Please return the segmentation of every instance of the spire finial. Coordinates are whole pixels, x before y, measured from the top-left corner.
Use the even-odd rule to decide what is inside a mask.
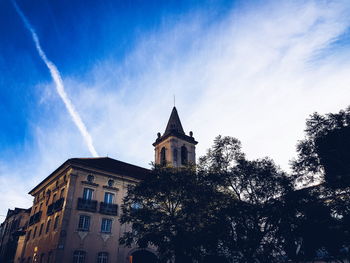
[[[174,94],[173,96],[174,104],[174,108],[175,106],[176,98]]]

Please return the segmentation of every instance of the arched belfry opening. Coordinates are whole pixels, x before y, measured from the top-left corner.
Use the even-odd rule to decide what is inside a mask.
[[[187,165],[188,163],[188,153],[187,149],[185,145],[184,144],[181,148],[181,164],[183,165]]]
[[[195,164],[196,160],[195,147],[198,142],[194,139],[192,130],[188,135],[185,133],[178,114],[176,107],[173,107],[172,111],[165,130],[163,134],[159,133],[157,134],[157,138],[153,145],[155,148],[155,163],[159,165],[169,165],[175,167],[179,167],[184,166],[190,164]]]
[[[161,159],[160,163],[161,165],[165,165],[167,161],[166,158],[166,148],[164,147],[162,147],[160,154],[160,161]]]

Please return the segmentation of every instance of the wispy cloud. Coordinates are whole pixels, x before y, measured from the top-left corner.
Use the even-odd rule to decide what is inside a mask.
[[[74,75],[65,77],[65,86],[90,131],[101,154],[144,166],[153,160],[154,153],[152,145],[158,131],[163,132],[171,111],[173,94],[176,94],[177,106],[183,125],[187,133],[192,129],[198,142],[197,155],[202,155],[218,134],[235,136],[242,141],[244,150],[251,159],[268,155],[284,168],[288,170],[288,161],[293,157],[297,140],[302,138],[306,117],[314,111],[322,113],[336,111],[347,106],[350,100],[350,63],[343,54],[349,54],[350,47],[342,46],[341,52],[335,52],[333,43],[340,41],[350,26],[350,7],[346,1],[263,1],[264,5],[238,6],[219,20],[214,20],[213,12],[202,10],[164,20],[161,29],[140,36],[137,46],[122,61],[110,60],[102,61],[88,73],[89,79],[77,79]],[[25,161],[36,163],[27,178],[33,178],[32,187],[67,158],[86,154],[75,133],[71,129],[67,118],[61,113],[53,125],[46,122],[36,123],[34,129],[37,141],[35,151],[37,158],[31,157]],[[42,96],[43,107],[55,102],[55,97],[48,92]],[[19,199],[16,204],[5,201],[3,208],[22,205]],[[5,169],[19,176],[17,172]],[[49,84],[46,89],[52,88]]]
[[[278,3],[264,1],[264,6],[245,7],[244,11],[233,9],[226,18],[213,22],[206,12],[191,13],[177,19],[176,23],[164,22],[164,27],[158,31],[141,37],[139,44],[122,64],[110,60],[97,66],[92,72],[93,81],[83,82],[70,79],[68,87],[78,87],[78,91],[75,95],[96,139],[97,144],[103,153],[144,165],[153,159],[153,147],[150,145],[156,137],[156,132],[164,130],[172,105],[172,94],[176,94],[179,113],[187,133],[192,129],[199,142],[197,152],[200,156],[210,146],[215,136],[221,134],[234,136],[242,140],[244,149],[251,158],[270,156],[284,168],[288,170],[288,162],[293,157],[297,140],[302,138],[306,117],[314,111],[326,112],[335,111],[346,106],[350,96],[349,86],[350,82],[349,62],[336,55],[326,55],[332,43],[340,38],[350,25],[349,10],[345,2],[298,1]],[[94,101],[104,101],[103,105],[94,103]],[[95,113],[100,116],[97,122]]]
[[[34,29],[15,1],[13,0],[12,2],[18,14],[21,18],[25,26],[31,34],[36,48],[40,57],[49,69],[51,76],[55,83],[57,92],[62,100],[73,121],[79,130],[84,139],[89,150],[93,157],[97,157],[98,155],[93,144],[93,140],[80,116],[66,92],[64,86],[61,76],[55,64],[50,61],[41,47],[39,39]]]

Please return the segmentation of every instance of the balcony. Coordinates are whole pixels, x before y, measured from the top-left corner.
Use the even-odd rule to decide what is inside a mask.
[[[40,221],[42,212],[40,211],[36,213],[30,217],[29,221],[29,225],[32,225]]]
[[[96,212],[97,206],[97,201],[95,200],[87,200],[82,198],[78,198],[78,202],[77,209],[79,210],[91,212]]]
[[[114,204],[104,203],[106,202],[101,202],[100,204],[100,208],[99,212],[102,214],[109,215],[114,215],[114,216],[118,215],[118,205]]]
[[[55,202],[48,206],[47,213],[48,216],[54,214],[56,212],[61,210],[63,206],[64,200],[64,198],[61,198],[59,199]]]

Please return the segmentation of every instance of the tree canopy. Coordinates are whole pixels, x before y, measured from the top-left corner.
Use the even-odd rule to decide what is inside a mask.
[[[216,211],[220,204],[219,202],[224,199],[220,197],[220,193],[213,190],[213,187],[209,184],[195,171],[193,167],[188,167],[181,169],[175,169],[167,167],[155,167],[146,179],[137,185],[129,187],[128,194],[124,199],[123,212],[121,219],[121,223],[131,223],[132,227],[132,231],[125,233],[121,240],[122,244],[130,245],[135,243],[140,247],[155,246],[163,260],[168,260],[174,257],[177,262],[186,262],[186,258],[198,258],[200,254],[199,251],[204,243],[210,244],[212,222],[215,222]]]
[[[124,201],[121,223],[128,223],[132,225],[132,231],[125,233],[121,240],[122,244],[130,245],[134,243],[141,247],[155,246],[163,259],[174,259],[179,262],[193,261],[204,262],[213,258],[220,258],[232,262],[233,257],[237,262],[255,262],[267,259],[272,262],[279,252],[279,246],[274,235],[278,229],[274,226],[280,215],[278,207],[282,205],[281,196],[291,189],[290,178],[268,158],[249,161],[241,151],[240,143],[236,138],[219,136],[215,139],[213,147],[201,159],[197,170],[192,167],[177,169],[166,167],[155,167],[146,180],[135,186],[130,186],[128,194]]]
[[[350,182],[350,106],[346,110],[342,110],[337,113],[331,113],[323,115],[316,113],[312,114],[306,121],[306,127],[305,131],[306,135],[305,139],[298,142],[297,147],[298,157],[292,163],[292,168],[299,180],[307,184],[316,180],[320,180],[337,187],[342,185],[347,186]]]
[[[350,173],[350,137],[350,108],[335,114],[322,115],[315,113],[306,122],[306,138],[297,144],[298,158],[292,162],[293,175],[287,174],[268,157],[253,160],[249,160],[242,150],[241,143],[238,139],[226,136],[219,136],[215,138],[213,146],[200,158],[197,166],[189,166],[177,169],[167,166],[155,166],[145,180],[136,185],[130,185],[122,208],[121,223],[130,225],[130,229],[121,236],[120,243],[130,246],[151,247],[157,250],[161,263],[172,259],[176,262],[232,262],[243,263],[304,262],[316,259],[337,260],[341,262],[350,256],[350,189],[348,180]],[[296,189],[295,179],[306,183],[315,182],[318,175],[322,179],[318,185],[309,185],[301,189]]]

